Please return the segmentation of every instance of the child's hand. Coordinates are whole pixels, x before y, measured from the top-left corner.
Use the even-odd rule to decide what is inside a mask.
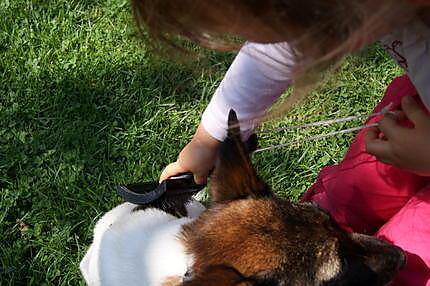
[[[379,122],[379,126],[374,128],[369,129],[365,139],[367,152],[375,156],[381,161],[385,163],[394,165],[400,168],[411,171],[417,174],[425,176],[430,176],[430,116],[425,113],[418,105],[412,97],[404,97],[401,104],[402,110],[395,113],[394,115],[388,114]],[[397,122],[404,119],[408,119],[414,124],[414,128],[408,128],[402,126]],[[385,137],[380,138],[381,131]]]
[[[160,178],[160,182],[170,177],[186,172],[192,172],[194,176],[194,181],[198,184],[205,184],[210,172],[214,166],[218,147],[220,142],[211,136],[207,132],[200,124],[193,138],[183,149],[180,153],[176,162],[169,164],[162,172]]]

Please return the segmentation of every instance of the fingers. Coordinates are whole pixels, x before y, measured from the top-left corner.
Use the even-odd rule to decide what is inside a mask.
[[[429,116],[423,111],[412,97],[404,97],[402,100],[402,110],[387,113],[382,120],[378,121],[378,128],[384,135],[389,141],[393,139],[398,141],[408,137],[409,135],[410,128],[405,127],[398,123],[408,119],[413,122],[415,126],[423,126],[429,122]]]
[[[366,146],[369,141],[377,140],[379,139],[380,129],[379,131],[378,127],[369,127],[365,136],[365,140]]]
[[[170,177],[189,171],[182,168],[180,164],[176,162],[174,162],[165,167],[160,176],[159,182],[161,183],[163,181]]]
[[[407,96],[408,97],[403,97],[401,103],[402,110],[403,110],[407,118],[409,119],[416,125],[426,120],[427,116],[423,110],[419,107],[417,103],[413,97]]]
[[[384,116],[384,118],[379,121],[377,129],[381,132],[383,133],[385,138],[390,139],[395,137],[398,136],[399,132],[402,127],[397,123],[397,119],[395,115],[389,113]]]
[[[162,172],[159,179],[159,183],[173,176],[183,173],[192,171],[185,168],[183,168],[178,162],[174,162],[174,163],[169,164]],[[200,184],[202,185],[207,183],[207,179],[209,174],[196,174],[193,172],[194,179],[195,183]]]
[[[407,119],[407,118],[406,114],[402,111],[401,110],[397,110],[395,111],[390,111],[389,114],[393,115],[397,121],[403,121]]]
[[[391,153],[392,150],[390,142],[386,140],[380,139],[379,136],[381,131],[380,129],[376,127],[371,127],[373,128],[369,128],[366,134],[365,139],[366,151],[370,154],[374,155],[376,157],[381,161],[388,164],[391,164],[390,156],[392,152]]]

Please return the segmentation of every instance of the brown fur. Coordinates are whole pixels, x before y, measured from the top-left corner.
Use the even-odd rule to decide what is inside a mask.
[[[360,47],[351,47],[357,43],[365,42],[369,35],[369,26],[373,31],[388,26],[383,30],[382,35],[402,24],[399,19],[409,20],[415,15],[416,6],[404,0],[357,1],[335,0],[269,0],[261,1],[239,0],[183,0],[179,1],[161,0],[132,0],[132,9],[139,28],[143,28],[152,36],[151,43],[155,40],[163,40],[172,45],[176,45],[174,40],[179,35],[208,48],[225,49],[231,49],[239,46],[232,41],[226,41],[225,35],[234,35],[250,41],[279,42],[285,41],[290,43],[303,57],[306,61],[319,59],[326,56],[331,60]]]
[[[212,179],[211,188],[212,206],[195,221],[184,228],[182,238],[189,254],[193,255],[194,261],[191,271],[191,278],[182,285],[329,285],[365,285],[385,285],[404,263],[404,255],[400,249],[374,238],[365,235],[349,234],[344,231],[324,212],[312,204],[293,204],[286,200],[275,197],[264,182],[258,178],[244,147],[237,134],[237,127],[230,130],[228,138],[220,148],[220,155]],[[229,122],[230,127],[236,121],[235,114],[231,112]]]
[[[181,286],[199,286],[203,285],[208,286],[224,286],[231,285],[244,286],[248,286],[252,285],[236,270],[232,268],[223,266],[213,266],[209,268],[195,276],[192,280],[186,281]]]
[[[397,28],[402,26],[412,19],[426,7],[427,3],[414,3],[408,0],[365,0],[361,1],[349,0],[268,0],[261,1],[249,0],[132,0],[132,10],[138,27],[145,31],[143,35],[149,35],[147,44],[178,59],[183,59],[184,54],[177,51],[186,51],[186,54],[195,54],[196,49],[186,41],[177,41],[184,38],[210,49],[229,50],[240,48],[238,38],[248,41],[270,43],[287,42],[296,52],[294,58],[294,67],[284,66],[292,72],[294,88],[284,103],[272,109],[270,113],[263,117],[248,118],[248,120],[264,121],[283,116],[300,101],[307,97],[309,93],[332,74],[334,70],[328,70],[329,67],[338,67],[341,58],[347,54],[360,49]]]

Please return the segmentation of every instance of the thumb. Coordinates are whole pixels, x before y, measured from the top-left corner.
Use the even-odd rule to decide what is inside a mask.
[[[184,169],[178,162],[174,162],[165,167],[162,172],[160,176],[159,181],[160,183],[170,177],[189,171],[189,170]]]
[[[407,97],[402,98],[401,105],[402,109],[404,112],[407,118],[413,122],[415,126],[424,120],[425,120],[426,116],[425,112],[422,110],[413,97],[409,96],[405,96]]]
[[[165,167],[162,172],[159,179],[159,183],[173,176],[178,175],[182,173],[189,172],[190,170],[183,168],[178,162],[174,162]],[[198,184],[202,185],[207,183],[207,179],[209,174],[197,174],[193,173],[195,183]]]

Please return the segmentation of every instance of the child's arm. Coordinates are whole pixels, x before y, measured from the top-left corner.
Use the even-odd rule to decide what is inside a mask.
[[[294,63],[294,55],[292,51],[286,43],[270,44],[261,44],[249,43],[244,46],[235,59],[213,96],[202,117],[202,124],[211,136],[221,141],[225,138],[227,127],[227,117],[230,109],[234,109],[240,122],[241,127],[242,139],[246,140],[255,128],[255,123],[247,119],[252,119],[261,116],[273,103],[290,85],[292,76],[292,70]]]
[[[404,97],[401,104],[403,112],[399,112],[395,115],[386,115],[379,123],[379,127],[370,129],[366,136],[366,144],[367,152],[375,156],[381,161],[415,173],[424,176],[430,176],[430,116],[421,109],[412,97]],[[409,128],[399,125],[397,121],[406,118],[413,122],[415,128]],[[384,134],[384,138],[379,138],[380,131]]]
[[[218,144],[225,138],[227,127],[227,117],[230,109],[234,109],[241,123],[242,140],[246,140],[256,127],[254,123],[245,120],[261,116],[288,87],[291,81],[294,55],[286,43],[272,44],[257,44],[249,43],[243,47],[233,62],[202,116],[202,121],[192,139],[180,153],[177,161],[167,166],[163,171],[160,177],[160,181],[183,172],[193,172],[196,183],[205,183],[209,173],[213,167],[215,162]]]

